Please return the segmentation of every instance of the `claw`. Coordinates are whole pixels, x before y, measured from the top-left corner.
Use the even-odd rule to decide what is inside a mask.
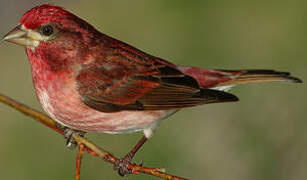
[[[119,159],[115,162],[114,167],[113,169],[117,171],[120,176],[126,176],[130,174],[139,174],[139,172],[137,170],[133,169],[129,169],[128,167],[131,161],[135,155],[136,153],[142,146],[147,140],[148,139],[144,136],[143,136],[131,151],[124,157],[120,159]],[[143,161],[141,161],[141,163],[137,166],[143,166]]]
[[[124,158],[120,159],[115,162],[114,167],[113,169],[117,171],[120,176],[126,176],[130,174],[139,174],[139,172],[138,171],[134,169],[129,169],[128,167],[130,163],[131,165],[131,157],[129,156],[125,156]],[[143,160],[141,160],[140,164],[137,166],[143,166]]]
[[[73,136],[74,134],[78,134],[80,136],[84,137],[85,133],[85,132],[74,130],[69,128],[65,128],[64,131],[64,136],[66,140],[66,147],[68,147],[70,149],[75,149],[77,147],[77,143],[74,139]]]
[[[115,162],[114,167],[114,168],[112,169],[117,170],[117,171],[120,176],[124,176],[123,177],[128,175],[134,173],[133,170],[129,169],[128,167],[130,163],[130,161],[129,161],[124,158],[122,159],[120,159]]]
[[[139,166],[141,166],[142,168],[143,164],[143,160],[141,160],[141,163],[140,161]]]

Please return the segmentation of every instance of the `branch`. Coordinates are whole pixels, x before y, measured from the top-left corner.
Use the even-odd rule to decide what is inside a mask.
[[[76,173],[75,180],[80,180],[80,175],[81,163],[83,155],[84,149],[85,148],[84,144],[79,144],[78,149],[78,154],[76,160]]]
[[[0,93],[0,102],[1,102],[10,106],[28,116],[29,116],[39,122],[57,132],[63,135],[64,134],[63,130],[56,122],[46,115],[38,111],[28,107],[27,106],[12,99]],[[80,180],[80,170],[82,154],[85,146],[85,148],[89,154],[100,157],[101,159],[114,165],[115,162],[119,159],[107,151],[97,146],[85,138],[75,134],[73,136],[75,140],[79,146],[79,151],[76,162],[77,168],[76,179],[79,178]],[[133,164],[129,163],[128,168],[134,173],[132,174],[137,174],[141,173],[150,175],[158,177],[162,179],[171,180],[187,180],[187,179],[179,177],[162,172],[162,169],[158,168],[148,168]]]

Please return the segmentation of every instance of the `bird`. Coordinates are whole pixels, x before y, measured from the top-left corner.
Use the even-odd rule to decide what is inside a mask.
[[[140,147],[153,135],[160,122],[180,110],[184,108],[207,104],[239,101],[236,96],[227,91],[239,84],[262,82],[283,82],[302,83],[301,79],[291,76],[288,72],[260,69],[224,70],[220,69],[209,69],[177,65],[158,57],[151,55],[117,39],[111,37],[99,31],[84,20],[65,9],[55,5],[44,4],[32,8],[24,13],[17,26],[4,36],[3,40],[25,47],[30,64],[33,81],[37,97],[44,111],[54,120],[67,128],[71,132],[92,132],[116,134],[143,131],[144,135],[134,148],[123,158],[119,161],[116,168],[122,176],[131,173],[126,167]]]

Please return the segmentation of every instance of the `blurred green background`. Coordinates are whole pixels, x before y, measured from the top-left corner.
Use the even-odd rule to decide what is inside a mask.
[[[147,52],[178,64],[220,69],[261,68],[289,71],[306,81],[307,77],[307,0],[265,0],[256,1],[234,0],[203,1],[163,0],[148,1],[140,0],[129,1],[93,0],[89,1],[73,0],[66,1],[12,0],[0,0],[0,35],[3,36],[17,24],[19,19],[25,11],[32,7],[46,2],[62,6],[88,21],[101,31]],[[295,179],[302,180],[307,178],[307,129],[306,113],[307,101],[306,84],[272,83],[274,84],[254,84],[237,87],[231,91],[240,98],[241,102],[202,106],[183,110],[163,122],[155,135],[136,156],[136,163],[143,159],[146,167],[167,167],[167,172],[192,179],[229,180],[256,180],[260,179],[281,180]],[[0,103],[0,169],[1,179],[49,180],[74,178],[76,151],[68,150],[62,137],[27,117]],[[31,78],[29,65],[23,48],[4,42],[0,42],[0,91],[34,108],[41,109],[36,99]],[[125,135],[89,134],[88,138],[118,156],[123,156],[135,144],[142,133]],[[88,155],[84,157],[81,179],[122,179],[112,169],[111,165]],[[157,179],[144,175],[127,177],[127,179]]]

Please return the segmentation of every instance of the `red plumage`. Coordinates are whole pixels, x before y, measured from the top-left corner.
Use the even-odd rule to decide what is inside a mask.
[[[208,70],[200,68],[178,66],[166,61],[141,51],[129,45],[101,33],[82,19],[59,7],[50,5],[42,5],[34,8],[25,13],[20,21],[21,25],[6,36],[5,40],[26,46],[26,51],[30,61],[33,79],[38,98],[44,109],[53,119],[62,124],[76,130],[115,133],[123,133],[144,130],[146,137],[150,137],[158,122],[182,108],[211,103],[238,101],[234,95],[219,90],[239,84],[253,82],[276,81],[285,81],[300,82],[298,78],[291,77],[289,73],[285,73],[268,70],[239,70],[235,71],[219,70]],[[21,38],[12,37],[18,29],[26,34]],[[27,41],[23,39],[27,35]]]

